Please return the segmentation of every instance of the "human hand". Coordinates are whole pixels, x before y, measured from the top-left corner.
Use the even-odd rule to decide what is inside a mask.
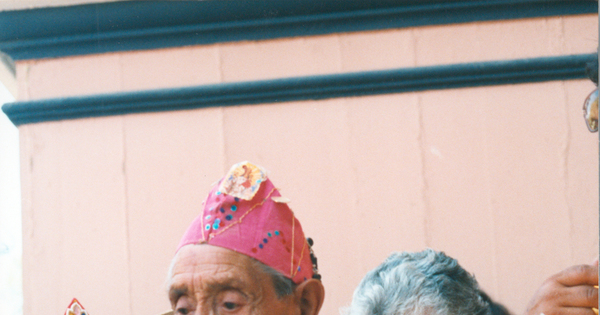
[[[548,278],[541,286],[530,301],[525,315],[593,315],[597,314],[591,308],[598,308],[598,259],[591,265],[579,265],[570,267]]]

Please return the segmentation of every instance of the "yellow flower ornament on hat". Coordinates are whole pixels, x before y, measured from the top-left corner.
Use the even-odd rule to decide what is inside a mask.
[[[267,179],[266,171],[260,167],[247,162],[243,162],[233,166],[226,176],[224,177],[219,186],[218,192],[245,200],[251,200],[259,189],[261,183]]]

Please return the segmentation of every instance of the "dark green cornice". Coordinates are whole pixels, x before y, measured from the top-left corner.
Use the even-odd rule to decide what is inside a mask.
[[[444,24],[581,14],[598,14],[598,2],[591,0],[487,0],[482,1],[466,0],[371,0],[367,1],[337,0],[208,0],[204,1],[130,1],[0,12],[0,50],[15,60],[48,58],[119,51],[138,50],[245,40],[258,40],[287,37]]]
[[[58,120],[149,112],[180,110],[222,106],[227,106],[284,102],[407,92],[442,89],[563,80],[580,79],[586,78],[585,66],[589,62],[598,58],[596,54],[578,55],[512,60],[411,68],[291,78],[248,82],[228,83],[191,87],[112,94],[18,102],[5,104],[2,108],[15,125]]]

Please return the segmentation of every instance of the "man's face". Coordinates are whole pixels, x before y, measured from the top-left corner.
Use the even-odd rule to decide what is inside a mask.
[[[262,271],[258,265],[249,257],[224,248],[208,245],[189,245],[181,248],[175,261],[169,289],[169,298],[175,315],[195,314],[236,315],[270,315],[301,314],[294,294],[278,299],[274,289],[271,277]]]

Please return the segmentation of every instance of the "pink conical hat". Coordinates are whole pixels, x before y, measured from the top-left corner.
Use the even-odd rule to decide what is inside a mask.
[[[300,224],[287,204],[289,200],[283,197],[268,178],[265,170],[260,167],[245,161],[234,165],[222,180],[210,192],[203,206],[203,211],[192,223],[185,233],[179,244],[177,251],[183,246],[191,244],[208,244],[225,248],[247,255],[273,268],[292,280],[296,283],[300,283],[313,276],[312,264],[308,244]]]

